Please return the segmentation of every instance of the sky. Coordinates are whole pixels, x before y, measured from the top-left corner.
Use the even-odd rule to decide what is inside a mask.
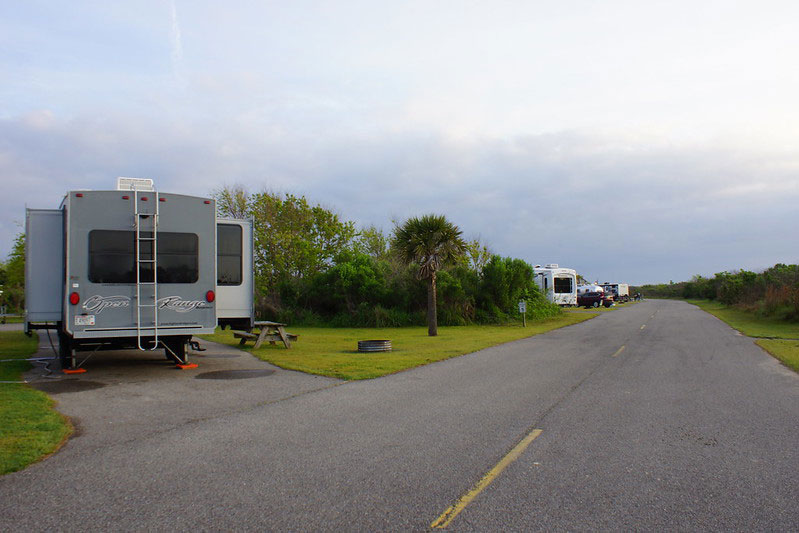
[[[135,2],[0,0],[0,259],[7,256],[16,234],[24,229],[25,208],[56,208],[68,189],[114,189],[117,176],[152,178],[160,191],[206,196],[226,185],[303,195],[363,227],[374,225],[389,233],[396,222],[427,213],[442,214],[496,254],[573,268],[589,280],[637,284],[676,281],[738,269],[762,270],[778,263],[799,263],[799,30],[799,3],[791,1],[468,1],[265,1],[139,0]]]

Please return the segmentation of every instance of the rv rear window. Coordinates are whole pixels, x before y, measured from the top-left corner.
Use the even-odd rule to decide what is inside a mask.
[[[572,284],[572,278],[565,278],[556,277],[554,280],[554,293],[573,293]]]
[[[94,283],[136,283],[135,265],[136,261],[136,242],[135,231],[94,230],[89,233],[89,280]],[[158,283],[196,283],[199,277],[198,260],[198,238],[196,234],[187,233],[157,232],[157,255]],[[147,261],[153,259],[153,240],[141,240],[140,259],[144,261],[140,265],[140,278],[144,283],[153,281],[153,263]],[[141,238],[152,238],[152,233],[142,233]]]
[[[242,229],[240,225],[226,224],[217,224],[217,284],[223,286],[240,285],[242,282]]]

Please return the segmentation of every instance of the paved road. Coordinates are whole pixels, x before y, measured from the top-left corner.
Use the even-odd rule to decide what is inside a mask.
[[[798,530],[799,514],[799,378],[721,322],[693,307],[680,302],[646,301],[575,326],[377,380],[343,383],[279,371],[261,379],[230,381],[213,393],[201,390],[193,396],[203,412],[204,397],[229,397],[229,403],[204,416],[157,415],[151,432],[139,427],[122,438],[100,437],[120,428],[94,422],[98,408],[83,408],[82,433],[55,456],[24,471],[0,478],[0,529],[25,530],[66,529],[424,530],[535,429],[543,430],[516,459],[447,526],[454,531],[585,529]],[[55,395],[64,411],[90,398],[95,403],[130,384]],[[159,411],[159,404],[132,396],[116,405],[121,419],[131,420],[131,412]],[[252,401],[255,381],[264,389],[281,388],[268,399]],[[168,380],[145,379],[140,385],[146,390],[169,387]],[[202,381],[185,378],[181,391],[207,387]],[[297,379],[297,392],[290,394],[284,380]]]

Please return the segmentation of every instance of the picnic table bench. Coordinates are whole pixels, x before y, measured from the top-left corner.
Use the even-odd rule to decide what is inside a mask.
[[[255,321],[251,330],[247,331],[233,330],[234,337],[240,339],[240,345],[244,345],[249,340],[255,340],[254,349],[259,348],[264,341],[268,341],[274,345],[278,340],[282,342],[286,348],[291,348],[291,341],[297,341],[298,335],[286,332],[285,329],[286,324],[268,321]]]

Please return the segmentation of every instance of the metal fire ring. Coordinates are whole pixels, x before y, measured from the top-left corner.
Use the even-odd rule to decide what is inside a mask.
[[[385,352],[392,351],[391,340],[365,340],[363,341],[358,341],[358,352]]]

